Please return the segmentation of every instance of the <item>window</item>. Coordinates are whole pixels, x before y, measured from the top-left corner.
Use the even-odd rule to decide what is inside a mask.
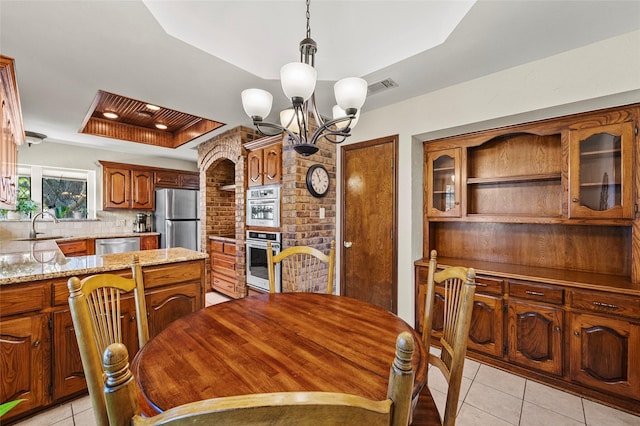
[[[96,204],[95,195],[95,171],[74,169],[45,167],[30,165],[18,165],[18,171],[19,177],[18,182],[19,190],[17,199],[31,199],[37,202],[44,208],[55,214],[57,218],[95,218],[95,208]]]

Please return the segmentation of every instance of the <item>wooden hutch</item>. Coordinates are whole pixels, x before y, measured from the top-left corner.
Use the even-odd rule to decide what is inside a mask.
[[[427,278],[429,250],[437,249],[439,267],[458,265],[476,268],[477,286],[468,349],[469,357],[551,385],[640,415],[640,230],[640,189],[638,127],[640,103],[424,142],[425,179],[424,194],[424,258],[416,262],[416,325],[420,328],[424,311],[424,289]],[[440,325],[436,313],[432,334],[437,337]]]

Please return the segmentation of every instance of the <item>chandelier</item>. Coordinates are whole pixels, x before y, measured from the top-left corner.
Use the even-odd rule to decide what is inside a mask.
[[[317,141],[323,137],[333,143],[342,143],[350,134],[351,128],[357,123],[360,109],[365,101],[367,90],[367,83],[364,79],[353,77],[341,79],[334,86],[334,92],[337,104],[333,108],[333,120],[324,119],[318,112],[315,100],[315,88],[318,72],[314,69],[317,44],[311,37],[310,26],[310,0],[306,0],[306,37],[300,43],[300,61],[287,64],[281,68],[281,83],[284,93],[291,101],[292,107],[280,112],[280,124],[262,121],[269,115],[272,107],[273,97],[268,91],[254,88],[244,90],[241,95],[244,110],[251,119],[258,132],[265,136],[273,136],[285,131],[295,150],[304,157],[318,152]],[[314,117],[317,129],[310,135],[309,117],[311,113]]]

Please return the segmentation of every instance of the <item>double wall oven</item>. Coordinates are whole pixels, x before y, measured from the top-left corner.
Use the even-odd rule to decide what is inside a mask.
[[[247,286],[258,290],[270,292],[267,265],[267,241],[271,242],[273,254],[278,254],[281,249],[281,232],[275,232],[255,231],[249,230],[246,236],[246,274]],[[281,292],[281,279],[280,264],[275,266],[276,284],[276,292]]]

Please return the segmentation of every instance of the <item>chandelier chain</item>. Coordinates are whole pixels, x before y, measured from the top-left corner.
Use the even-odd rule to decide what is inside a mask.
[[[311,38],[310,21],[310,0],[306,0],[306,38]]]

